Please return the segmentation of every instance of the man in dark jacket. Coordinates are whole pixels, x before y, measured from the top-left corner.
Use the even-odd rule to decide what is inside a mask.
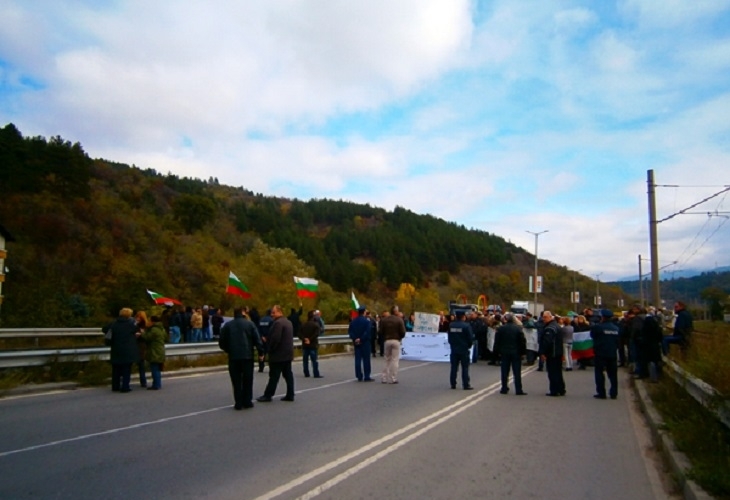
[[[522,326],[517,324],[513,315],[508,313],[506,316],[506,323],[498,328],[495,333],[494,350],[495,354],[501,356],[501,387],[500,394],[505,394],[509,393],[508,380],[510,368],[513,374],[515,389],[517,395],[526,395],[522,388],[521,373],[521,356],[526,353],[526,340]]]
[[[474,310],[470,315],[471,316],[469,322],[475,336],[476,342],[476,347],[474,350],[472,358],[472,363],[476,363],[480,359],[489,361],[489,354],[487,344],[488,327],[481,313]]]
[[[271,309],[271,316],[273,320],[270,328],[267,348],[269,359],[269,380],[263,395],[256,399],[260,402],[271,402],[276,390],[279,379],[283,374],[286,385],[286,395],[280,400],[294,402],[294,379],[292,369],[292,363],[294,355],[293,334],[293,328],[291,323],[284,315],[280,305],[274,305]],[[263,361],[263,355],[258,360]]]
[[[102,329],[104,333],[110,332],[111,337],[110,342],[110,361],[112,365],[112,391],[126,393],[131,391],[130,384],[131,370],[132,364],[139,360],[139,350],[136,338],[137,327],[132,317],[132,309],[128,308],[122,308],[118,318],[113,322]]]
[[[348,334],[353,342],[355,358],[355,372],[358,381],[363,381],[368,382],[372,381],[371,374],[370,344],[371,334],[371,322],[365,315],[366,307],[361,305],[358,309],[358,316],[352,320],[348,328]]]
[[[601,311],[601,323],[591,326],[590,335],[594,342],[595,364],[594,371],[595,377],[596,391],[595,398],[600,399],[606,399],[606,395],[604,369],[608,376],[610,383],[609,394],[612,400],[617,398],[618,385],[617,374],[617,355],[619,343],[619,333],[618,326],[612,321],[613,315],[612,311],[605,309]]]
[[[693,330],[693,318],[689,311],[687,311],[686,306],[683,302],[677,301],[674,305],[674,309],[676,316],[674,325],[673,334],[669,336],[665,336],[662,340],[662,348],[664,355],[669,355],[669,344],[679,344],[684,350],[688,345],[690,336]]]
[[[314,311],[309,311],[307,321],[300,327],[299,336],[302,342],[303,362],[303,370],[305,378],[310,376],[309,367],[309,360],[311,357],[312,365],[312,370],[315,378],[322,378],[319,371],[318,362],[318,338],[320,334],[320,324],[314,319]]]
[[[554,316],[550,311],[543,311],[541,318],[544,324],[543,333],[540,342],[540,349],[541,359],[544,360],[549,382],[549,392],[545,395],[554,397],[559,396],[564,396],[566,393],[566,389],[562,371],[562,358],[563,352],[562,337],[560,329]]]
[[[235,408],[237,410],[252,408],[254,368],[254,347],[260,356],[264,353],[258,330],[254,324],[244,316],[242,308],[235,308],[234,313],[234,319],[223,325],[218,342],[221,349],[228,354],[228,369],[233,389]]]
[[[303,311],[301,304],[300,303],[300,307],[297,311],[294,307],[290,309],[290,313],[288,317],[289,320],[292,324],[294,336],[298,337],[301,326],[301,322],[300,318]]]
[[[448,337],[448,341],[451,348],[450,359],[450,384],[452,389],[456,389],[457,373],[460,365],[461,371],[462,386],[464,390],[471,390],[474,388],[470,385],[469,368],[469,362],[470,360],[469,351],[474,342],[474,335],[471,326],[465,320],[465,311],[461,310],[457,310],[456,317],[456,321],[451,322],[449,326]]]

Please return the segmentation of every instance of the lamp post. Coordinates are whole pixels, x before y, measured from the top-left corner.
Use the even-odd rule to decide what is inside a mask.
[[[600,280],[599,282],[600,277],[603,273],[603,272],[596,274],[596,298],[595,300],[596,304],[594,305],[599,306],[603,304],[599,303],[600,297],[600,293],[599,286]]]
[[[579,295],[577,289],[577,275],[584,269],[580,269],[574,272],[573,281],[574,304],[575,312],[578,313],[579,307]]]
[[[537,308],[537,303],[538,289],[537,285],[538,271],[538,239],[539,235],[547,232],[550,230],[544,230],[539,232],[525,231],[535,236],[535,262],[534,266],[533,287],[534,296],[533,307],[534,308],[533,315],[537,316],[538,313]]]

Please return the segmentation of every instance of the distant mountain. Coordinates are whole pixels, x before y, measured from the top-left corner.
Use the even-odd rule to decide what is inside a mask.
[[[705,271],[690,277],[677,277],[661,280],[660,285],[662,298],[666,304],[677,300],[681,300],[688,303],[701,301],[701,292],[707,288],[714,287],[721,289],[730,295],[730,268],[724,266],[722,271]],[[607,284],[618,286],[626,293],[634,297],[640,297],[639,282],[635,278],[633,281],[620,281]],[[648,275],[644,280],[644,297],[649,298],[651,294],[651,285]]]
[[[730,271],[730,266],[722,266],[711,269],[698,270],[698,269],[667,270],[660,271],[660,280],[668,280],[682,278],[689,278],[712,272],[717,273],[721,273]],[[639,275],[634,275],[620,278],[615,282],[621,282],[638,281]],[[647,268],[643,276],[644,279],[647,279],[651,273],[649,266],[647,264]]]

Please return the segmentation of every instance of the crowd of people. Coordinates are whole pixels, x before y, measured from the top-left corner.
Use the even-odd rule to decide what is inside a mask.
[[[670,344],[677,344],[682,350],[688,346],[693,327],[692,317],[684,303],[677,301],[674,306],[672,335],[663,335],[669,316],[663,311],[635,305],[620,317],[605,309],[595,310],[587,308],[580,314],[560,317],[544,310],[536,320],[528,313],[524,315],[492,313],[458,310],[452,315],[439,314],[439,332],[447,333],[450,350],[449,386],[455,390],[460,370],[462,389],[471,390],[469,365],[481,360],[501,368],[501,394],[509,394],[508,380],[511,371],[516,395],[524,395],[521,379],[522,362],[529,366],[538,361],[538,371],[547,371],[549,397],[560,397],[567,393],[563,371],[572,371],[574,366],[573,343],[576,333],[588,332],[593,342],[591,356],[581,355],[577,360],[579,370],[593,364],[597,399],[617,398],[618,392],[617,369],[629,365],[635,377],[656,381],[661,373],[661,354],[667,354]],[[256,362],[261,373],[268,357],[269,378],[264,394],[255,399],[259,402],[271,402],[281,377],[286,382],[286,393],[282,400],[292,402],[295,394],[292,366],[295,336],[301,340],[303,377],[323,378],[318,363],[319,337],[324,334],[325,326],[319,310],[308,311],[306,322],[301,323],[302,308],[294,309],[286,317],[280,305],[274,305],[261,316],[255,308],[241,307],[236,309],[232,320],[224,322],[223,311],[217,308],[167,308],[162,315],[147,317],[146,312],[122,308],[117,319],[102,329],[109,345],[112,368],[112,391],[125,393],[131,391],[130,382],[133,364],[138,366],[140,386],[156,391],[162,388],[161,373],[164,367],[166,342],[197,342],[215,339],[228,356],[228,369],[234,394],[234,409],[253,408],[253,379]],[[349,325],[348,334],[353,343],[356,378],[358,382],[373,382],[371,358],[379,352],[385,361],[380,377],[383,384],[397,384],[399,362],[404,336],[414,328],[415,316],[412,312],[407,319],[396,305],[377,316],[361,305]],[[536,341],[528,342],[525,330],[536,332]],[[153,382],[148,387],[146,370],[148,364]],[[490,329],[494,332],[493,343],[490,338]],[[610,385],[606,391],[606,377]]]

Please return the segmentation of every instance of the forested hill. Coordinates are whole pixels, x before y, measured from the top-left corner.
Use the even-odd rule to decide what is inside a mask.
[[[443,308],[447,300],[462,292],[474,302],[480,293],[502,302],[525,297],[533,257],[498,236],[397,207],[393,212],[367,205],[325,199],[305,201],[266,197],[243,188],[220,185],[216,179],[197,180],[87,157],[81,145],[59,138],[26,137],[11,123],[0,130],[0,222],[17,240],[8,244],[8,274],[3,290],[5,296],[0,317],[3,326],[65,326],[97,324],[123,306],[149,307],[148,289],[177,298],[190,305],[213,304],[230,308],[236,300],[223,292],[229,269],[236,273],[254,294],[249,304],[263,308],[276,302],[288,306],[299,306],[293,292],[293,276],[315,277],[322,282],[317,306],[331,317],[348,309],[350,290],[378,305],[408,297],[411,306],[429,310]],[[567,298],[572,276],[565,268],[544,262],[547,292]]]
[[[662,280],[660,283],[662,299],[668,304],[680,299],[687,303],[703,303],[708,301],[708,296],[717,295],[727,297],[730,293],[730,271],[719,272],[707,271],[696,276]],[[626,293],[638,297],[640,293],[638,280],[624,281],[612,283],[613,285],[621,287]],[[643,292],[645,297],[651,297],[651,283],[645,279]]]

